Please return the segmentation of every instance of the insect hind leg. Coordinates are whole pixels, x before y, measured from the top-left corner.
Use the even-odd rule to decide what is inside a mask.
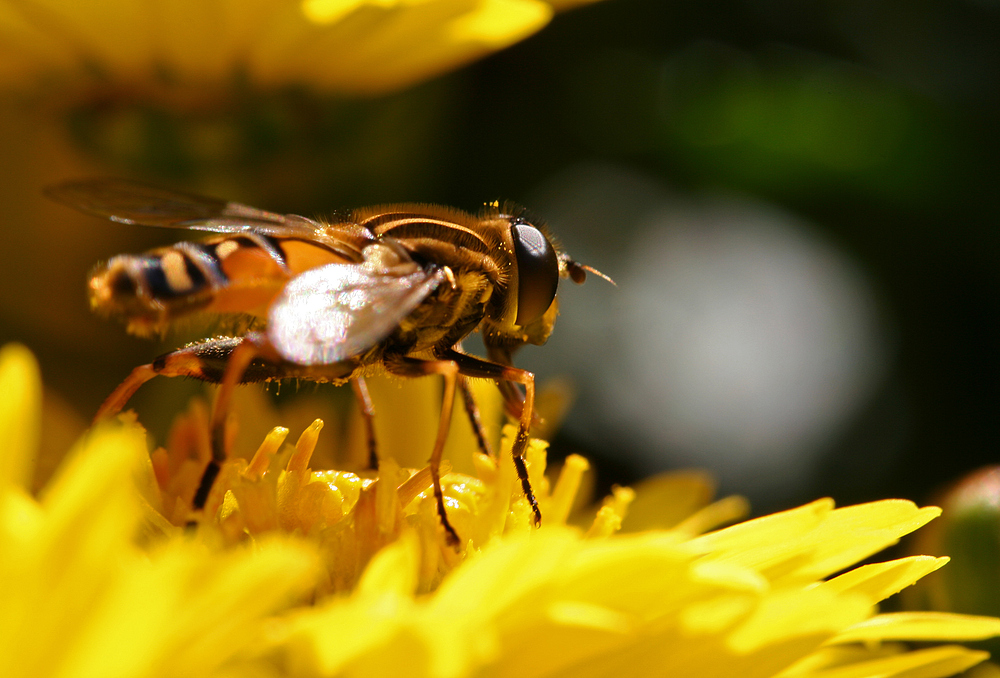
[[[264,341],[253,332],[244,337],[220,337],[199,341],[160,356],[151,363],[137,367],[109,396],[100,407],[94,420],[100,420],[114,415],[121,411],[138,388],[156,376],[177,377],[189,377],[212,383],[222,383],[213,413],[211,433],[212,458],[203,474],[193,500],[193,506],[196,510],[204,508],[210,490],[226,458],[224,431],[232,390],[238,384],[301,376],[301,368],[270,356]]]
[[[94,423],[113,416],[119,413],[138,389],[144,384],[159,374],[153,363],[135,367],[127,378],[103,401],[94,418]]]
[[[219,337],[193,343],[157,357],[152,363],[136,367],[124,381],[107,397],[98,410],[95,421],[113,416],[121,411],[139,388],[156,376],[177,377],[189,377],[212,383],[220,383],[231,354],[245,339],[238,337]],[[280,378],[282,370],[279,364],[258,360],[241,374],[241,383],[261,381],[273,378]]]

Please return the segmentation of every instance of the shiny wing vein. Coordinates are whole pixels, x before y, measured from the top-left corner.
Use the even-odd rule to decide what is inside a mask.
[[[92,215],[103,217],[119,223],[231,233],[252,232],[278,236],[313,236],[320,225],[315,221],[295,215],[283,215],[258,209],[238,203],[166,189],[116,178],[103,178],[68,182],[47,188],[45,193],[54,200]]]

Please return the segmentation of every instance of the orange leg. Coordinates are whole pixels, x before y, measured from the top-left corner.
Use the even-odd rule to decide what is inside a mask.
[[[441,489],[440,465],[455,395],[455,386],[461,376],[490,379],[502,383],[524,384],[524,399],[519,398],[520,410],[519,424],[512,452],[517,475],[521,482],[521,488],[531,507],[536,528],[542,521],[542,515],[528,476],[528,469],[524,461],[524,453],[528,446],[528,433],[535,404],[535,375],[528,371],[487,361],[451,349],[440,354],[438,360],[421,361],[406,358],[386,363],[386,368],[394,374],[412,377],[434,374],[445,376],[445,385],[441,416],[438,422],[438,434],[430,464],[438,513],[450,544],[458,545],[458,537],[448,520],[444,505],[444,495]],[[520,392],[512,389],[519,397]]]
[[[160,356],[151,363],[137,367],[103,402],[95,417],[95,421],[113,416],[122,410],[138,388],[156,376],[177,377],[190,377],[214,383],[219,383],[230,354],[243,342],[243,338],[231,337],[222,337],[196,343]],[[259,374],[247,374],[248,381],[259,381],[269,378],[279,369],[276,365],[269,367],[261,363]]]
[[[443,492],[440,479],[440,464],[449,428],[459,370],[458,364],[451,360],[426,361],[406,358],[386,362],[386,367],[390,372],[399,376],[416,377],[438,374],[444,377],[444,391],[437,435],[429,464],[431,472],[434,493],[437,504],[437,510],[449,544],[457,548],[460,542],[459,537],[450,523],[445,510]]]
[[[152,364],[147,364],[135,368],[125,380],[103,401],[94,418],[94,423],[113,416],[119,413],[138,389],[141,386],[159,374]]]
[[[203,509],[215,480],[227,456],[225,433],[233,392],[242,379],[251,363],[258,353],[258,347],[251,341],[244,340],[231,351],[222,376],[213,411],[211,423],[211,441],[212,457],[204,471],[192,503],[194,510]]]
[[[211,435],[213,456],[202,477],[193,502],[195,510],[203,508],[215,478],[227,456],[225,446],[225,427],[233,391],[238,384],[290,378],[300,378],[318,381],[337,381],[347,379],[357,366],[353,361],[317,366],[302,366],[286,362],[279,357],[260,334],[250,333],[244,337],[224,337],[200,341],[156,358],[152,363],[138,367],[111,394],[100,407],[96,419],[112,416],[121,411],[138,388],[155,376],[191,377],[204,381],[221,384],[213,413]]]
[[[357,401],[365,425],[370,469],[377,469],[379,460],[377,452],[377,445],[374,424],[374,407],[364,377],[357,377],[351,380],[351,386]]]
[[[458,365],[461,374],[468,377],[487,378],[498,382],[508,407],[508,412],[516,412],[519,425],[512,449],[513,458],[524,493],[532,509],[536,527],[541,524],[541,514],[528,477],[524,456],[528,442],[528,432],[534,417],[535,386],[533,373],[498,362],[493,362],[451,351],[447,351],[440,358],[454,360]],[[525,390],[523,395],[513,384],[522,384]],[[497,358],[506,358],[505,354],[497,353],[490,356]]]

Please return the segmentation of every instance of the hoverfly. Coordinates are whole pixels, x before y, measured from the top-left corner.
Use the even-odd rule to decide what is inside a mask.
[[[459,542],[445,512],[440,477],[440,463],[457,387],[461,391],[481,447],[487,449],[465,378],[485,378],[498,382],[507,412],[519,420],[512,456],[537,526],[541,518],[523,458],[534,410],[534,374],[512,366],[512,354],[521,345],[546,343],[557,314],[556,292],[560,277],[583,283],[587,271],[604,276],[560,251],[542,225],[530,221],[522,210],[492,203],[477,216],[446,207],[417,204],[388,205],[357,210],[327,222],[269,212],[238,204],[112,178],[62,183],[45,191],[51,198],[82,211],[121,223],[208,231],[219,234],[135,255],[119,255],[96,267],[89,280],[89,300],[95,312],[124,319],[130,332],[142,335],[162,331],[174,321],[201,312],[250,315],[262,322],[242,335],[201,340],[156,358],[152,363],[135,368],[101,406],[98,418],[118,413],[141,385],[156,376],[185,376],[220,384],[212,419],[212,455],[193,500],[195,510],[202,509],[226,455],[224,429],[231,396],[237,384],[293,378],[352,385],[367,423],[370,451],[374,459],[373,413],[364,377],[380,373],[409,377],[440,375],[444,378],[443,403],[430,465],[439,517],[451,545]],[[463,353],[459,342],[474,331],[481,332],[488,360]]]

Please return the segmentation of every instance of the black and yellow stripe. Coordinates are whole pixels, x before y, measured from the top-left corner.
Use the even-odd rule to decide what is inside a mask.
[[[120,255],[95,268],[90,280],[91,307],[102,314],[126,317],[136,331],[142,333],[149,328],[159,329],[166,322],[194,311],[258,315],[290,278],[306,269],[334,261],[343,261],[343,257],[322,244],[302,238],[272,236],[250,232],[198,241],[186,241],[138,255]]]
[[[394,211],[382,212],[359,220],[360,225],[366,228],[377,238],[390,237],[401,241],[417,239],[435,239],[454,244],[479,253],[489,253],[497,244],[484,237],[482,229],[475,228],[476,220],[470,215],[453,210],[431,206],[429,209],[436,209],[447,213],[440,216],[424,213],[405,211]]]

